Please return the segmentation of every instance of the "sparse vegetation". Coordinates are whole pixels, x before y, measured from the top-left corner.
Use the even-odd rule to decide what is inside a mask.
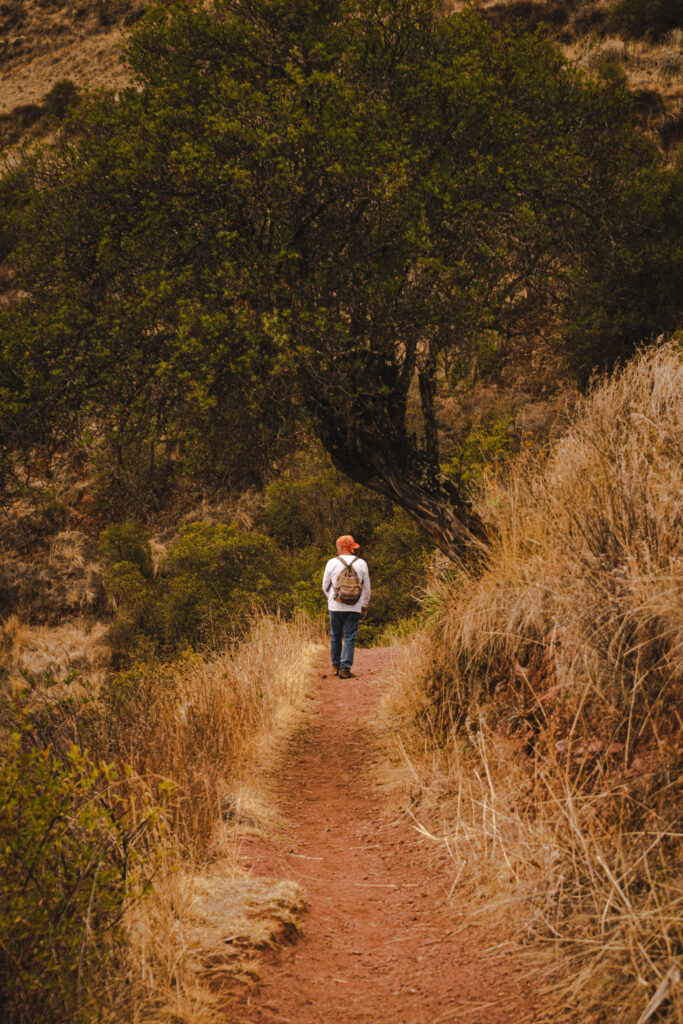
[[[655,41],[662,39],[666,34],[675,29],[683,29],[683,0],[620,0],[611,10],[607,22],[607,30],[638,38],[647,37]]]

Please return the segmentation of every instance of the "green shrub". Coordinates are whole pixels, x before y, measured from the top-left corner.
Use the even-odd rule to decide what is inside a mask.
[[[66,117],[82,100],[77,86],[71,79],[66,78],[56,81],[44,98],[45,105],[50,116],[62,122]]]
[[[281,605],[288,611],[293,607],[293,598],[288,594],[293,576],[288,560],[271,539],[255,531],[244,532],[234,525],[194,522],[182,528],[175,542],[171,545],[155,579],[147,579],[139,565],[130,560],[115,562],[104,575],[107,592],[116,602],[119,611],[111,633],[113,646],[120,656],[145,636],[169,652],[188,643],[219,644],[238,635],[256,608],[271,609]],[[134,559],[148,550],[127,541],[141,537],[124,525],[105,531],[110,550],[125,551]]]
[[[116,797],[112,795],[113,771],[105,765],[94,765],[78,747],[72,746],[64,763],[57,760],[49,749],[37,749],[28,743],[28,735],[16,731],[0,759],[0,996],[5,1024],[28,1024],[96,1019],[97,1012],[92,1003],[96,977],[111,968],[117,949],[117,930],[128,890],[131,862],[130,836],[126,835]]]
[[[655,41],[676,28],[683,27],[683,0],[620,0],[610,14],[606,27],[608,31],[636,38],[649,37]]]
[[[117,614],[109,633],[109,642],[116,655],[127,653],[136,646],[141,636],[150,635],[154,630],[154,585],[144,577],[136,564],[126,561],[116,563],[105,572],[104,581],[107,594],[116,604]]]
[[[467,487],[476,482],[480,481],[487,467],[495,467],[510,456],[518,447],[517,439],[513,433],[511,419],[507,416],[492,416],[482,423],[471,427],[461,439],[454,444],[448,459],[442,466],[443,472],[459,486]]]
[[[412,616],[421,608],[423,592],[425,587],[425,564],[431,550],[420,527],[401,510],[396,510],[392,517],[381,523],[375,529],[369,558],[373,588],[373,594],[370,611],[363,631],[374,640],[387,629]]]
[[[389,501],[352,482],[329,466],[329,461],[322,459],[311,464],[295,465],[295,475],[277,480],[267,488],[262,520],[267,534],[280,546],[293,549],[309,544],[327,549],[341,533],[350,533],[365,545],[369,540],[375,525],[390,512],[392,507]]]
[[[300,609],[312,620],[326,615],[326,604],[321,586],[324,567],[331,553],[331,549],[306,544],[300,549],[288,553],[289,569],[292,582],[288,597],[291,606]]]
[[[106,528],[99,537],[99,548],[100,556],[111,565],[118,563],[132,563],[144,577],[149,577],[152,573],[152,558],[149,537],[143,526],[138,521],[129,521],[121,523],[116,523]]]
[[[287,563],[270,539],[254,531],[246,533],[234,525],[214,525],[204,522],[195,522],[183,528],[162,564],[160,585],[157,589],[155,613],[160,633],[169,640],[198,639],[238,631],[256,607],[273,608],[288,589]]]
[[[124,607],[138,618],[142,616],[148,608],[152,592],[152,587],[150,583],[142,574],[138,566],[131,562],[122,561],[114,564],[106,573],[105,578],[108,594],[120,605]]]
[[[301,454],[294,456],[287,475],[270,484],[257,529],[245,531],[234,524],[191,523],[183,527],[152,578],[150,545],[146,531],[137,521],[111,525],[100,535],[100,553],[109,565],[105,573],[106,592],[116,602],[117,616],[109,635],[119,665],[133,657],[142,640],[167,655],[187,644],[206,644],[216,647],[240,635],[255,609],[280,610],[286,616],[298,608],[313,618],[326,615],[326,604],[320,585],[325,562],[335,553],[334,542],[341,533],[352,533],[362,545],[361,553],[369,562],[374,595],[362,635],[366,641],[374,639],[389,625],[418,611],[425,558],[432,544],[410,518],[385,499],[356,484],[332,468],[326,458]]]

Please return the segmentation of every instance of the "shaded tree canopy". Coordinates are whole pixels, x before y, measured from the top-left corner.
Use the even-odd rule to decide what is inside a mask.
[[[10,450],[76,435],[95,421],[119,449],[137,439],[151,454],[159,437],[179,437],[202,472],[247,479],[277,449],[294,417],[304,415],[340,470],[404,507],[454,559],[485,532],[463,494],[441,476],[435,393],[478,367],[484,372],[531,342],[564,351],[583,375],[628,353],[641,338],[676,323],[680,277],[681,176],[660,166],[653,148],[634,129],[630,100],[619,86],[585,80],[541,35],[518,36],[494,30],[472,11],[445,17],[433,0],[218,0],[152,8],[138,24],[126,51],[138,87],[81,102],[55,152],[28,158],[13,180],[12,267],[23,296],[2,319],[2,420]]]

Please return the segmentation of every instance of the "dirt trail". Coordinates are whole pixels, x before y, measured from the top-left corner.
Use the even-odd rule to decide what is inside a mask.
[[[227,1011],[231,1020],[253,1024],[357,1024],[446,1024],[453,1021],[475,1024],[511,1024],[530,1015],[530,993],[522,977],[522,968],[511,959],[487,950],[498,939],[471,924],[446,904],[450,880],[446,873],[428,871],[426,851],[409,821],[391,822],[366,770],[371,751],[361,723],[388,684],[390,667],[388,651],[375,649],[357,652],[354,680],[341,681],[321,668],[319,701],[310,726],[295,739],[280,782],[279,803],[289,831],[285,842],[268,844],[257,841],[246,843],[243,851],[256,874],[294,878],[304,887],[310,908],[304,920],[304,938],[274,954],[265,964],[258,989],[236,993]]]

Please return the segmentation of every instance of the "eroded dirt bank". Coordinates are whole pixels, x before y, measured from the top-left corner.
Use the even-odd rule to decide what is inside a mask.
[[[357,652],[355,680],[339,681],[321,662],[318,701],[309,726],[295,740],[280,780],[279,803],[288,833],[281,842],[246,841],[242,852],[257,874],[293,878],[304,886],[310,910],[304,919],[304,937],[275,954],[265,963],[260,986],[235,992],[226,1008],[226,1020],[255,1024],[293,1021],[299,1024],[442,1024],[455,1020],[471,1024],[508,1024],[533,1019],[531,986],[513,957],[491,949],[500,938],[467,921],[467,908],[447,900],[451,880],[446,872],[429,872],[424,844],[408,820],[391,821],[370,776],[371,743],[363,731],[363,721],[390,681],[391,662],[388,650],[374,649]]]

